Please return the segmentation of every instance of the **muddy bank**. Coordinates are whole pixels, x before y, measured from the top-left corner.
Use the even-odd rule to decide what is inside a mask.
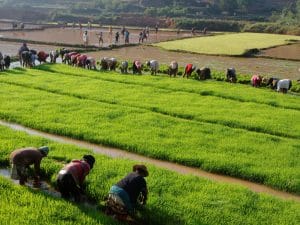
[[[109,156],[115,158],[125,158],[145,163],[149,163],[161,168],[167,169],[182,174],[188,174],[203,178],[205,178],[216,181],[221,182],[243,186],[255,192],[268,194],[284,199],[289,199],[294,200],[300,202],[300,196],[299,196],[284,192],[275,190],[266,186],[235,178],[206,172],[199,169],[180,165],[175,163],[158,160],[139,155],[132,153],[126,152],[122,150],[114,148],[106,147],[82,141],[77,140],[70,138],[43,132],[22,126],[22,125],[15,124],[3,121],[0,120],[0,125],[3,126],[9,127],[15,130],[23,131],[29,134],[49,139],[60,143],[71,144],[84,148],[89,149],[97,153]]]
[[[300,43],[296,44],[290,45],[276,47],[262,51],[262,52],[260,55],[264,57],[269,57],[283,59],[299,60],[300,61]],[[297,63],[299,63],[300,65],[300,62]]]
[[[16,23],[17,25],[17,27],[15,28],[12,27],[12,22],[14,21],[10,21],[4,22],[6,21],[0,21],[0,31],[5,30],[5,31],[9,30],[13,31],[14,30],[20,30],[20,22]],[[24,23],[24,28],[27,29],[42,29],[42,26],[41,25],[37,25],[33,24]]]
[[[21,46],[22,45],[21,43],[9,42],[0,41],[0,53],[1,51],[3,55],[4,54],[12,56],[16,56],[18,52],[18,50]],[[54,50],[62,47],[56,46],[43,45],[31,44],[27,44],[29,48],[30,49],[34,49],[38,51],[42,51],[49,52],[52,50]]]
[[[103,47],[113,44],[115,44],[115,33],[119,31],[120,35],[119,42],[116,44],[124,44],[124,38],[121,34],[121,30],[114,28],[111,35],[108,28],[99,28],[87,29],[71,28],[50,28],[42,30],[28,31],[18,31],[4,32],[0,32],[0,36],[7,38],[17,38],[25,40],[39,41],[48,42],[67,44],[83,44],[83,33],[86,29],[88,32],[88,44],[90,45],[99,46],[98,36],[99,32],[103,32]],[[150,31],[150,34],[146,42],[146,43],[150,43],[169,40],[192,36],[187,32],[180,32],[178,35],[176,32],[166,31],[159,31],[156,35],[154,31]],[[139,34],[141,30],[133,29],[129,29],[130,34],[129,39],[130,43],[139,43]]]
[[[228,57],[222,56],[213,56],[185,53],[173,52],[149,46],[142,45],[138,46],[130,47],[120,49],[116,49],[107,51],[93,52],[87,54],[99,59],[105,56],[110,57],[115,57],[120,60],[123,59],[130,60],[139,59],[144,62],[150,59],[156,59],[165,64],[169,64],[173,60],[178,61],[179,65],[183,66],[188,63],[192,63],[199,67],[207,66],[214,70],[221,71],[225,71],[226,68],[235,67],[238,73],[247,74],[256,74],[258,73],[263,75],[272,76],[283,78],[289,78],[295,80],[300,79],[300,63],[294,61],[257,58]]]

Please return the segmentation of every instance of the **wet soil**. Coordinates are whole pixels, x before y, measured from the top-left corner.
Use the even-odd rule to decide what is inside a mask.
[[[137,161],[144,163],[149,163],[161,168],[167,169],[182,174],[190,174],[198,177],[210,179],[215,181],[243,186],[255,192],[269,194],[283,199],[287,199],[294,200],[300,202],[300,196],[273,189],[263,185],[254,183],[236,178],[215,174],[204,171],[197,168],[193,168],[185,166],[170,162],[155,159],[124,151],[119,149],[107,147],[102,146],[83,141],[77,140],[70,138],[43,132],[22,126],[22,125],[15,124],[3,121],[0,120],[0,125],[12,128],[12,129],[25,132],[31,135],[39,136],[45,138],[58,142],[68,144],[72,144],[84,148],[89,149],[97,153],[109,156],[115,158],[125,158]]]
[[[299,63],[300,65],[300,43],[297,44],[282,46],[277,47],[266,50],[264,50],[261,54],[261,56],[265,56],[275,58],[286,59],[299,60],[298,64]]]
[[[0,21],[0,30],[6,30],[10,29],[13,30],[11,22]],[[25,28],[24,26],[25,29],[30,29],[41,28],[41,26],[39,25],[29,24],[25,24]],[[18,22],[17,26],[18,24],[18,27],[14,29],[14,30],[18,30],[20,25]]]
[[[192,63],[199,67],[207,66],[216,71],[225,71],[226,68],[235,67],[238,73],[245,74],[260,74],[264,76],[273,76],[281,78],[287,78],[295,80],[300,79],[300,62],[295,61],[260,58],[227,57],[223,56],[212,56],[188,53],[172,52],[149,46],[142,45],[138,46],[103,51],[87,53],[99,60],[101,58],[105,56],[110,57],[115,57],[121,60],[130,60],[139,59],[144,62],[150,59],[156,59],[161,63],[168,64],[175,59],[181,67],[188,63]]]
[[[37,187],[34,185],[32,180],[28,180],[25,185],[30,188],[33,189],[40,190],[54,197],[61,197],[61,194],[53,188],[52,189],[51,185],[44,181],[41,181],[39,187]],[[10,179],[12,180],[13,183],[18,184],[19,184],[19,181],[17,180],[11,179],[11,178],[10,175],[10,168],[1,168],[0,171],[0,176],[2,176],[8,179]]]
[[[98,37],[99,32],[103,32],[103,38],[104,42],[103,47],[105,47],[111,44],[115,44],[115,33],[119,31],[120,35],[119,42],[116,44],[124,44],[124,38],[121,34],[120,29],[113,29],[110,35],[108,28],[78,29],[80,28],[48,28],[43,30],[29,31],[18,31],[4,32],[0,32],[0,36],[7,38],[15,38],[27,40],[49,42],[55,43],[72,44],[83,44],[83,32],[87,30],[88,32],[88,45],[99,46]],[[187,32],[182,32],[178,35],[176,32],[168,31],[161,31],[157,34],[153,31],[151,31],[149,37],[145,43],[150,43],[169,40],[179,38],[192,36]],[[130,43],[139,43],[139,34],[142,30],[133,29],[129,29],[130,34],[129,39]]]

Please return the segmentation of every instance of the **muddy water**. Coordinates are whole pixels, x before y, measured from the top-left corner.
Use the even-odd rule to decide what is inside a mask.
[[[12,29],[12,22],[10,22],[0,21],[0,30],[3,30]],[[25,24],[25,29],[29,29],[40,28],[42,27],[39,25],[29,24]],[[19,30],[20,23],[17,24],[18,26],[17,30],[18,28]]]
[[[15,38],[27,40],[40,41],[56,43],[75,44],[83,44],[83,32],[87,29],[71,28],[48,28],[48,29],[32,31],[18,31],[4,32],[0,32],[0,36],[7,38]],[[88,44],[91,45],[99,46],[98,41],[98,36],[99,32],[103,32],[104,47],[116,42],[115,41],[115,34],[118,30],[119,34],[121,29],[113,29],[111,36],[107,28],[97,28],[88,30]],[[190,36],[190,33],[186,32],[182,32],[178,35],[176,32],[166,31],[161,31],[156,34],[152,31],[149,36],[147,43],[162,41]],[[129,29],[130,34],[129,39],[130,43],[138,43],[140,30],[133,29]],[[120,34],[119,43],[117,44],[124,44],[124,37]]]
[[[189,174],[203,178],[205,178],[216,181],[221,182],[243,186],[255,192],[268,194],[284,199],[289,199],[294,200],[300,202],[300,196],[299,196],[284,192],[275,190],[266,186],[235,178],[211,173],[200,170],[200,169],[179,165],[175,163],[158,160],[139,155],[132,153],[126,152],[119,149],[107,147],[102,146],[90,143],[52,134],[47,133],[32,129],[16,124],[6,122],[0,120],[0,125],[12,128],[12,129],[25,132],[31,135],[39,136],[45,138],[58,142],[62,143],[71,144],[84,148],[89,149],[97,153],[103,154],[115,158],[125,158],[141,162],[146,163],[152,164],[158,167],[170,170],[182,174]]]
[[[44,193],[56,198],[61,198],[61,196],[60,192],[54,189],[51,185],[44,181],[41,181],[40,185],[39,187],[35,187],[32,180],[29,180],[25,185],[30,188],[34,190],[38,190],[43,192]],[[89,199],[85,196],[83,196],[81,202],[79,203],[85,207],[96,210],[98,209],[98,205],[94,202]],[[13,183],[18,185],[19,183],[19,181],[17,180],[11,179],[10,174],[10,169],[8,168],[3,168],[1,169],[0,170],[0,176],[2,176],[6,178],[11,180]],[[74,199],[71,200],[74,201]]]
[[[300,47],[300,43],[297,44],[284,46],[273,48],[263,51],[261,55],[264,56],[272,57],[277,58],[282,58],[289,59],[300,60]],[[300,65],[300,61],[298,62]]]
[[[42,191],[42,192],[47,194],[53,197],[57,198],[61,198],[61,193],[56,190],[48,183],[42,180],[39,187],[35,187],[32,180],[29,180],[25,185],[30,188],[36,190]],[[8,168],[1,168],[0,171],[0,176],[2,176],[6,178],[11,180],[14,184],[19,184],[19,181],[17,180],[11,179],[10,174],[10,169]],[[93,202],[91,202],[88,198],[84,196],[82,201],[81,204],[88,208],[97,209],[98,206]]]
[[[47,182],[43,181],[41,181],[40,186],[38,188],[33,185],[33,181],[31,180],[29,180],[26,184],[26,186],[31,188],[34,189],[38,189],[54,197],[61,197],[61,194],[53,188]],[[10,175],[10,169],[8,168],[4,168],[0,169],[0,176],[2,176],[6,178],[10,179],[16,184],[19,184],[19,181],[17,180],[11,179]]]
[[[203,66],[207,66],[214,70],[223,71],[227,68],[231,67],[235,67],[238,73],[249,74],[258,73],[264,75],[273,76],[281,78],[300,79],[300,62],[284,60],[278,60],[262,58],[249,58],[235,57],[213,56],[185,53],[172,52],[149,46],[136,46],[132,47],[117,49],[106,51],[87,53],[99,60],[102,56],[113,57],[124,60],[124,59],[129,60],[139,59],[145,62],[146,60],[153,59],[157,59],[160,63],[169,64],[173,60],[178,61],[179,65],[183,66],[188,63],[192,63],[199,67]]]

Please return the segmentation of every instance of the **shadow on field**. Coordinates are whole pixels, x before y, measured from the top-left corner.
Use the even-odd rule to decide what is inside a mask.
[[[72,201],[67,201],[59,197],[55,197],[50,194],[48,194],[44,192],[42,192],[38,189],[34,189],[28,188],[29,191],[34,194],[42,197],[43,198],[49,199],[57,201],[62,201],[67,202],[76,207],[83,213],[86,215],[84,216],[90,217],[92,220],[98,224],[116,225],[121,224],[121,223],[106,215],[99,211],[98,207],[96,205],[92,205],[89,203],[84,203],[78,204]],[[75,218],[71,217],[67,218],[63,217],[61,219],[65,221],[71,221],[76,224],[81,224],[81,222],[76,220]],[[59,221],[59,215],[57,215]]]
[[[182,225],[186,224],[180,217],[180,215],[170,215],[170,210],[164,209],[166,210],[162,210],[161,207],[155,207],[153,204],[150,208],[150,206],[146,206],[144,210],[142,211],[141,215],[140,224],[145,225],[154,225],[152,224],[159,225]]]

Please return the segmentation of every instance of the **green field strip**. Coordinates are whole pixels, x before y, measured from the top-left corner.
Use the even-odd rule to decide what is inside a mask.
[[[300,203],[293,201],[283,201],[265,194],[256,194],[244,188],[237,186],[213,182],[192,176],[186,176],[147,165],[150,174],[147,180],[149,191],[149,198],[147,206],[141,213],[141,217],[145,224],[170,225],[176,224],[181,225],[187,224],[192,225],[206,224],[210,225],[229,224],[296,225],[300,222]],[[64,224],[118,224],[105,216],[101,212],[77,206],[68,202],[37,192],[31,191],[27,188],[16,186],[0,176],[0,218],[4,225],[14,221],[18,224],[42,224]],[[11,150],[27,146],[36,146],[47,145],[51,148],[48,157],[43,160],[41,165],[43,177],[48,177],[54,185],[56,175],[63,164],[75,158],[79,158],[84,154],[90,153],[89,151],[71,145],[59,144],[55,142],[32,136],[0,126],[0,163],[3,167],[8,165],[8,157]],[[132,166],[137,162],[121,159],[114,159],[96,154],[96,162],[93,169],[87,179],[85,185],[86,194],[100,205],[102,201],[107,194],[110,187],[130,171]]]
[[[178,118],[185,120],[189,120],[195,122],[200,122],[199,125],[204,124],[202,123],[208,124],[215,125],[213,124],[222,125],[231,128],[245,130],[251,132],[266,134],[279,137],[284,137],[294,139],[299,139],[299,136],[295,135],[291,135],[283,132],[269,131],[258,127],[254,127],[244,126],[240,124],[236,124],[230,121],[222,121],[216,120],[202,119],[186,114],[181,114],[165,111],[156,107],[152,108],[153,107],[140,107],[132,105],[124,104],[117,103],[116,101],[103,100],[99,100],[91,98],[88,98],[82,95],[78,94],[72,94],[60,91],[54,90],[45,89],[40,87],[34,87],[29,85],[12,82],[8,82],[0,81],[0,83],[3,83],[37,90],[51,93],[66,96],[80,99],[85,100],[94,101],[96,102],[122,106],[132,108],[142,109],[152,111],[150,112],[161,114],[167,116]],[[291,119],[296,118],[295,116]],[[290,129],[290,127],[287,128]]]
[[[33,191],[27,188],[14,185],[13,183],[2,177],[0,177],[0,216],[1,224],[13,225],[21,224],[26,225],[41,224],[46,225],[55,224],[67,224],[106,225],[114,225],[121,224],[117,222],[93,209],[87,208],[80,206],[58,199],[52,197],[37,191]]]
[[[98,80],[102,80],[125,84],[154,87],[165,90],[200,94],[202,96],[213,96],[225,99],[241,102],[250,102],[272,106],[276,108],[282,108],[300,110],[299,96],[287,95],[283,96],[269,89],[254,89],[249,85],[235,84],[231,84],[224,82],[215,82],[209,81],[201,82],[193,80],[189,80],[180,78],[175,79],[171,79],[161,76],[141,76],[123,75],[113,72],[88,71],[84,69],[71,67],[64,65],[47,65],[45,64],[34,68],[36,69],[49,72],[75,76],[80,77],[89,77]]]
[[[248,52],[249,50],[254,49],[264,49],[287,44],[291,43],[294,41],[300,41],[300,37],[292,35],[265,34],[257,33],[235,33],[233,34],[226,34],[214,36],[192,38],[180,40],[162,42],[154,44],[152,44],[153,46],[160,47],[167,50],[180,51],[197,53],[201,54],[216,55],[220,55],[241,56]]]
[[[258,108],[257,104],[249,103],[237,103],[234,101],[226,101],[207,96],[200,97],[196,94],[176,92],[165,92],[152,88],[136,88],[135,86],[125,85],[111,84],[111,82],[96,81],[87,79],[76,79],[59,74],[54,76],[45,72],[41,74],[31,70],[20,76],[6,76],[0,77],[0,82],[22,86],[47,91],[53,93],[66,95],[82,99],[94,100],[95,101],[150,110],[162,114],[185,119],[215,124],[219,124],[234,128],[244,129],[251,131],[292,138],[300,138],[300,112],[298,111],[283,109],[277,109],[275,113],[272,107],[263,105]],[[230,114],[235,116],[227,116]]]
[[[259,134],[242,130],[228,128],[220,125],[213,125],[197,122],[189,121],[162,115],[145,110],[108,104],[49,93],[37,90],[3,84],[0,91],[0,118],[23,124],[27,126],[48,132],[115,147],[160,159],[181,163],[185,165],[198,167],[208,171],[229,175],[261,183],[283,190],[299,193],[299,174],[300,160],[299,151],[300,141],[276,137],[265,134]]]

